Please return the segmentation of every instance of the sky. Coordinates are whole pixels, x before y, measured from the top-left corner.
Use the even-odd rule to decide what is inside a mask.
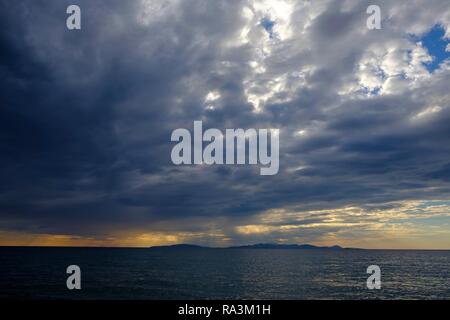
[[[448,0],[411,0],[389,1],[325,0],[311,1],[269,0],[138,0],[132,1],[0,0],[0,245],[89,246],[146,246],[181,243],[221,246],[258,243],[307,243],[350,247],[450,249],[450,6]],[[204,128],[280,128],[280,169],[278,175],[260,176],[258,167],[225,165],[175,166],[170,160],[172,130],[193,127],[193,122],[202,120]],[[66,29],[66,8],[73,3],[81,6],[81,30]],[[368,5],[381,6],[382,30],[369,30],[366,26]]]

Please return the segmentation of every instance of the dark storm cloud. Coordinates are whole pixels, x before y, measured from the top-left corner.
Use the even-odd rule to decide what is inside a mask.
[[[369,97],[363,94],[365,74],[358,69],[372,43],[398,52],[405,44],[404,34],[424,32],[438,22],[432,13],[445,12],[444,0],[426,6],[430,14],[420,15],[415,24],[401,23],[394,19],[389,22],[392,29],[383,33],[368,33],[365,27],[365,2],[348,6],[339,1],[322,2],[316,12],[294,3],[289,24],[294,31],[291,39],[284,41],[283,23],[274,20],[273,37],[269,37],[256,16],[252,24],[240,13],[252,1],[76,1],[82,7],[82,31],[68,31],[65,26],[65,9],[72,1],[0,1],[0,100],[0,168],[2,179],[0,183],[0,228],[7,230],[82,235],[102,235],[116,231],[144,227],[151,229],[159,223],[184,218],[205,218],[224,217],[241,221],[271,209],[319,210],[349,205],[367,206],[411,199],[444,199],[449,197],[450,111],[448,91],[449,73],[446,66],[427,81],[420,82],[420,65],[410,61],[406,68],[414,71],[404,83],[397,83],[394,76],[386,80],[379,96]],[[205,127],[226,128],[281,128],[280,174],[262,178],[254,167],[176,167],[170,163],[170,134],[176,127],[192,128],[193,120],[203,120]],[[249,92],[258,97],[271,92],[260,112],[255,112]],[[205,98],[210,91],[221,92],[213,110],[205,108]],[[247,23],[250,29],[246,43],[237,41]],[[272,79],[284,78],[283,90],[275,91]],[[259,74],[248,64],[254,60],[266,70]],[[390,12],[401,10],[393,4],[382,4]],[[386,73],[393,69],[391,61],[384,61]],[[437,105],[440,111],[422,113]],[[305,224],[323,221],[311,217]],[[183,226],[175,225],[171,229],[183,231]],[[233,227],[228,219],[223,229]],[[295,133],[304,129],[304,136]],[[185,229],[196,229],[186,224]]]

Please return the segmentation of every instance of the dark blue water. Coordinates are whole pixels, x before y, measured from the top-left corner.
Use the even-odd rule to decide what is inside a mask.
[[[0,298],[67,299],[450,299],[450,251],[388,251],[350,250],[336,251],[224,249],[197,249],[175,250],[72,248],[0,248]],[[82,271],[82,289],[70,291],[66,288],[66,267],[72,264],[79,265]],[[373,264],[380,265],[382,273],[382,289],[371,291],[366,288],[366,267]]]

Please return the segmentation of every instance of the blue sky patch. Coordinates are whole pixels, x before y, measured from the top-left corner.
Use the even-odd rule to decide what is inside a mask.
[[[444,38],[445,30],[439,25],[435,25],[431,30],[422,37],[418,39],[428,51],[433,58],[432,62],[424,64],[430,73],[438,68],[440,64],[450,57],[450,52],[446,52],[446,47],[450,41]]]
[[[433,200],[429,201],[424,201],[417,207],[420,208],[427,208],[433,206],[450,206],[450,200],[438,201],[440,200]]]
[[[261,24],[266,31],[268,32],[270,38],[272,39],[273,37],[273,28],[276,23],[268,18],[267,17],[263,17],[265,18],[261,19]]]

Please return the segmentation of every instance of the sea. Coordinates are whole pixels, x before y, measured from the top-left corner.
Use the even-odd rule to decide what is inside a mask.
[[[173,249],[125,248],[59,248],[37,247],[0,247],[0,299],[23,299],[46,300],[60,299],[99,300],[222,299],[246,299],[303,300],[314,299],[337,300],[382,299],[450,299],[450,251],[388,250],[359,250],[354,249],[334,250],[264,249],[218,249],[196,248]],[[65,284],[69,275],[66,271],[69,265],[78,265],[81,271],[81,290],[69,290]],[[381,289],[371,289],[367,288],[367,268],[372,265],[380,266],[381,273]]]

